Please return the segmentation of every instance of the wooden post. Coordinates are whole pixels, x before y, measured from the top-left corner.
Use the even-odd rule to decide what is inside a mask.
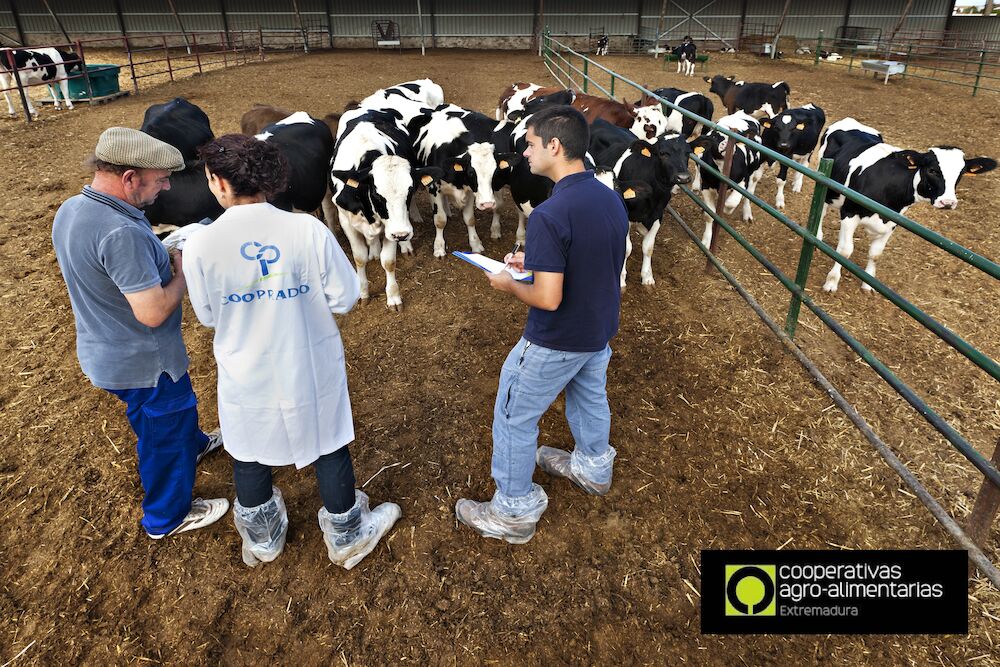
[[[175,18],[182,34],[188,51],[190,54],[190,42],[189,40],[181,19],[172,0],[166,0],[168,6]]]
[[[303,40],[303,44],[304,52],[308,54],[309,51],[308,46],[308,41],[307,32],[299,9],[297,0],[291,0],[294,12],[298,21]]]
[[[990,528],[1000,508],[1000,489],[992,483],[989,479],[984,477],[983,482],[971,513],[967,531],[970,538],[979,546],[985,549],[985,545],[988,540]],[[1000,468],[1000,439],[998,439],[997,445],[992,456],[991,461],[994,466]]]
[[[332,18],[332,11],[331,0],[325,0],[324,4],[325,10],[328,33],[328,40],[329,48],[334,49],[334,42]]]
[[[121,0],[114,0],[114,4],[115,10],[121,33],[123,37],[127,37],[127,31],[124,20],[122,7]]]
[[[791,4],[791,0],[786,0],[783,10],[776,27],[774,35],[772,39],[771,59],[776,59],[777,55],[777,46],[780,35]]]
[[[913,0],[908,0],[898,20],[890,33],[888,40],[889,44],[888,48],[891,49],[891,46],[896,34],[900,29],[908,16],[913,4]]]
[[[48,0],[42,0],[43,4],[55,22],[59,29],[62,33],[66,40],[67,44],[71,43],[72,41],[60,20],[53,10],[49,4]]]
[[[15,0],[9,0],[11,12],[12,16],[21,46],[28,46],[21,21],[17,8]]]
[[[223,26],[225,33],[225,38],[226,48],[231,48],[231,44],[230,29],[226,7],[225,0],[219,0],[220,6],[220,10]]]
[[[742,0],[741,7],[741,12],[738,27],[738,32],[736,46],[737,51],[742,50],[742,41],[745,25],[748,6],[748,0]]]
[[[664,18],[666,11],[668,0],[662,0],[657,26],[657,30],[654,42],[654,59],[659,58],[659,45],[660,37],[663,27]]]
[[[540,8],[541,4],[541,0],[535,0],[533,8],[533,23],[531,43],[530,47],[532,51],[541,51],[541,34],[542,30],[541,23],[541,12]]]

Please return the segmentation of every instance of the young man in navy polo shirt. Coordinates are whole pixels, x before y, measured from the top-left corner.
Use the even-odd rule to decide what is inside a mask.
[[[534,284],[515,282],[506,270],[489,276],[492,288],[512,294],[530,307],[524,335],[509,353],[501,372],[494,412],[492,474],[498,489],[489,503],[460,499],[456,505],[456,518],[482,535],[518,544],[529,541],[548,502],[545,491],[531,480],[536,463],[550,474],[567,478],[588,493],[602,495],[610,489],[615,449],[609,445],[610,413],[606,391],[606,379],[611,350],[608,343],[618,330],[620,303],[620,278],[628,229],[627,214],[620,196],[597,180],[582,162],[589,143],[589,130],[584,116],[570,106],[550,106],[528,119],[526,156],[532,173],[550,178],[555,184],[550,198],[531,213],[527,233],[526,252],[504,258],[514,269],[534,271]],[[576,445],[572,452],[537,445],[539,419],[562,391],[566,391],[566,416]]]

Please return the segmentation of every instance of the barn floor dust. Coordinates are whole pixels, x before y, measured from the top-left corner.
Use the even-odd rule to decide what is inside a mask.
[[[246,66],[179,81],[106,106],[44,115],[38,124],[2,120],[6,193],[0,204],[0,302],[3,306],[0,434],[0,665],[27,648],[16,664],[263,664],[836,664],[996,664],[1000,596],[980,580],[972,581],[969,637],[702,636],[698,629],[700,548],[951,548],[953,543],[721,278],[705,272],[703,257],[673,224],[664,223],[654,256],[655,289],[638,286],[639,251],[634,253],[609,380],[618,460],[613,491],[594,499],[538,473],[551,501],[534,541],[519,547],[483,540],[454,522],[455,498],[489,496],[490,417],[499,366],[520,332],[526,312],[460,261],[434,259],[429,223],[415,242],[416,256],[399,261],[405,312],[388,313],[377,291],[385,281],[372,263],[373,300],[342,319],[358,440],[352,448],[358,477],[374,501],[395,500],[405,513],[387,542],[351,573],[328,563],[315,518],[319,500],[310,471],[282,470],[275,476],[288,504],[292,528],[281,560],[253,571],[241,564],[238,537],[228,518],[211,528],[154,544],[141,533],[133,437],[116,400],[88,385],[75,360],[72,315],[48,237],[54,210],[87,180],[77,166],[108,125],[138,126],[145,107],[182,94],[208,112],[217,134],[238,130],[239,115],[254,102],[272,102],[322,115],[383,85],[427,75],[443,85],[448,100],[492,114],[499,92],[512,80],[549,81],[540,60],[524,53],[440,51],[421,57],[341,51]],[[889,141],[912,147],[948,142],[997,157],[1000,122],[995,101],[966,97],[914,82],[884,87],[834,69],[713,54],[708,72],[790,82],[795,103],[817,102],[833,120],[851,114],[884,130]],[[929,398],[986,453],[1000,431],[996,385],[966,363],[959,362],[848,276],[835,296],[818,291],[829,262],[817,257],[809,285],[819,300]],[[800,341],[960,519],[968,513],[977,477],[811,318],[804,318]],[[996,287],[900,230],[879,265],[880,275],[995,358],[999,344]],[[1000,175],[963,180],[958,211],[912,210],[914,217],[993,258],[1000,256],[991,213]],[[187,308],[185,330],[205,428],[216,424],[215,375],[209,331],[200,328]],[[788,298],[729,240],[721,256],[773,312],[780,314]],[[645,58],[607,58],[608,65],[643,82],[706,90],[700,79],[684,79]],[[758,223],[741,226],[790,272],[799,253],[790,233],[758,216]],[[220,455],[200,467],[197,494],[233,497],[228,460]],[[515,215],[505,209],[503,239],[490,241],[485,219],[478,226],[488,254],[501,256],[513,242]],[[559,404],[542,422],[542,442],[566,445],[570,438]],[[450,249],[467,247],[465,227],[453,218],[445,234]],[[792,216],[804,219],[809,194],[787,195]],[[681,194],[675,206],[693,224],[700,218]],[[772,197],[772,180],[759,189]]]

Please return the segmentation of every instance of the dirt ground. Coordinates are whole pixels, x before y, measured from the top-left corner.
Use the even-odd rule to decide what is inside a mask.
[[[550,81],[540,60],[526,53],[443,51],[398,56],[341,51],[257,63],[166,84],[105,106],[44,115],[39,123],[1,120],[6,191],[0,202],[0,301],[4,307],[0,393],[0,665],[20,655],[15,664],[410,664],[997,665],[1000,595],[979,577],[971,581],[969,636],[702,636],[699,631],[699,551],[706,548],[953,548],[953,542],[722,279],[704,271],[704,258],[673,223],[664,223],[653,259],[655,288],[638,285],[639,251],[634,253],[608,380],[617,458],[614,489],[597,499],[538,473],[551,501],[534,540],[520,547],[483,539],[456,525],[452,508],[457,497],[489,497],[490,421],[499,365],[521,332],[526,311],[457,259],[435,260],[429,222],[398,269],[406,309],[398,315],[383,308],[381,269],[371,264],[373,299],[342,319],[358,439],[352,447],[357,475],[373,502],[396,500],[404,513],[388,540],[351,573],[329,564],[315,519],[319,500],[310,471],[282,470],[275,476],[288,504],[291,525],[285,554],[275,563],[250,571],[240,560],[239,539],[228,517],[209,529],[154,543],[142,534],[133,436],[116,399],[90,386],[76,364],[72,315],[50,242],[50,224],[58,205],[88,181],[78,165],[106,126],[139,126],[145,106],[183,95],[206,110],[217,134],[237,131],[240,114],[254,102],[271,102],[321,115],[387,84],[428,75],[443,86],[448,100],[492,114],[500,90],[511,81]],[[915,81],[883,85],[831,68],[713,54],[705,74],[728,73],[750,80],[788,80],[794,103],[815,102],[834,120],[850,114],[883,130],[888,141],[914,149],[945,142],[979,154],[1000,156],[1000,113],[994,97],[974,98]],[[815,297],[987,455],[1000,432],[1000,402],[994,382],[848,276],[835,296],[819,289],[830,261],[818,256],[808,285]],[[799,342],[958,519],[966,518],[981,477],[811,316],[803,316]],[[879,265],[880,277],[995,359],[1000,351],[996,284],[900,229]],[[1000,257],[992,205],[1000,194],[1000,174],[962,180],[957,211],[913,208],[912,217],[993,259]],[[184,332],[205,429],[217,424],[211,336],[186,307]],[[730,239],[720,256],[778,318],[788,296]],[[758,212],[756,223],[738,225],[790,274],[798,256],[798,238]],[[706,90],[701,78],[683,79],[648,59],[613,57],[607,65],[646,84]],[[233,497],[229,461],[221,454],[200,466],[196,494]],[[570,446],[562,405],[558,403],[542,422],[542,442]],[[505,208],[503,239],[490,241],[485,218],[478,227],[489,255],[500,256],[512,245],[516,216]],[[804,221],[811,187],[787,197],[791,216]],[[467,247],[465,227],[453,218],[445,234],[450,250]],[[700,231],[700,214],[679,194],[676,210]],[[989,551],[995,562],[1000,544],[995,531]],[[757,191],[773,197],[772,179]]]

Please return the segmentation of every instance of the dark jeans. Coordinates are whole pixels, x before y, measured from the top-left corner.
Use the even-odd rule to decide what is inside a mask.
[[[321,497],[328,512],[335,514],[347,512],[355,503],[355,476],[348,447],[344,446],[336,451],[322,456],[313,463]],[[244,462],[233,459],[233,474],[238,502],[245,508],[257,507],[272,498],[272,468],[256,462]]]

